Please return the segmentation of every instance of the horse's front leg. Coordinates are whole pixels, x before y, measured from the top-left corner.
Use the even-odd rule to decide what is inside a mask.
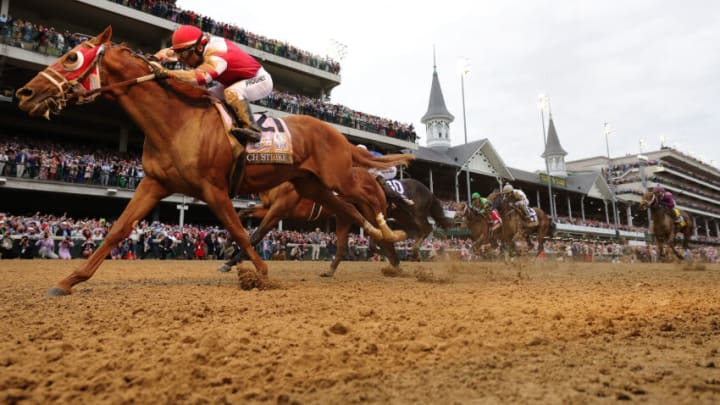
[[[242,219],[247,218],[262,218],[261,224],[250,237],[250,242],[251,246],[254,246],[261,241],[270,230],[273,227],[278,223],[281,218],[277,217],[277,213],[273,214],[273,206],[269,209],[262,207],[257,207],[250,209],[245,209],[238,212],[238,216],[242,224]],[[229,272],[232,268],[234,266],[241,262],[243,258],[243,252],[239,251],[229,260],[218,268],[219,271],[224,272]]]
[[[263,276],[267,276],[267,266],[254,249],[247,233],[235,211],[231,201],[226,191],[216,187],[209,187],[203,190],[203,199],[211,210],[237,243],[240,248],[245,251],[247,255],[253,263],[257,271]]]
[[[129,235],[135,223],[146,216],[158,202],[169,194],[166,189],[153,179],[145,176],[139,184],[127,206],[104,239],[103,242],[81,267],[48,291],[48,295],[53,296],[69,295],[73,286],[91,278],[97,269],[107,256],[112,248]]]

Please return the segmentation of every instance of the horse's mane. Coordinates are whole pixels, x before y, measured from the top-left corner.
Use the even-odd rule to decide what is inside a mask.
[[[155,82],[165,89],[176,95],[185,102],[193,106],[198,106],[200,107],[212,105],[212,98],[208,90],[205,88],[188,83],[175,79],[168,79],[166,80],[155,80]],[[135,51],[128,47],[125,43],[122,43],[117,46],[121,52],[127,52],[135,59],[139,59],[145,62],[152,59],[150,56],[144,55],[140,52]]]

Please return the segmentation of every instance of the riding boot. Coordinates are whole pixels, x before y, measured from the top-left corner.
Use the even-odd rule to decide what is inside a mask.
[[[254,119],[250,106],[247,100],[239,98],[233,94],[231,97],[225,96],[228,103],[233,109],[236,115],[238,122],[243,127],[237,127],[233,126],[231,129],[231,133],[236,136],[241,136],[252,142],[258,142],[261,138],[261,129]]]

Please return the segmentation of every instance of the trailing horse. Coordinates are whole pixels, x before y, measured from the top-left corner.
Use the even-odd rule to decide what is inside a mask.
[[[397,224],[396,228],[407,232],[408,237],[414,239],[411,258],[417,261],[421,260],[419,250],[422,243],[432,231],[433,227],[427,219],[432,218],[435,224],[439,227],[446,230],[451,228],[453,224],[450,218],[446,217],[441,201],[434,195],[430,189],[418,180],[409,178],[407,179],[386,181],[387,185],[399,194],[404,195],[415,203],[408,208],[400,203],[395,204],[388,209],[388,218],[392,218]]]
[[[267,277],[267,265],[253,249],[248,236],[235,212],[229,194],[262,192],[286,181],[291,181],[303,197],[318,201],[361,226],[371,235],[380,240],[396,240],[402,238],[384,224],[382,211],[367,219],[351,204],[336,197],[333,190],[355,202],[368,202],[367,197],[351,175],[353,166],[383,168],[407,164],[413,155],[388,155],[377,157],[353,145],[338,131],[328,124],[309,116],[290,116],[285,118],[292,145],[291,164],[248,165],[244,171],[244,177],[233,174],[245,163],[245,149],[230,135],[222,115],[205,90],[170,80],[157,80],[148,61],[125,46],[111,44],[112,29],[108,27],[103,33],[76,46],[42,71],[16,92],[20,108],[33,117],[49,117],[51,113],[58,114],[69,104],[91,101],[98,93],[116,101],[145,135],[142,159],[145,175],[127,206],[108,233],[103,244],[79,268],[48,291],[50,295],[69,295],[73,286],[91,278],[112,247],[129,234],[134,224],[146,216],[160,200],[174,193],[180,193],[205,201],[210,209],[252,261],[260,277]]]
[[[406,232],[409,237],[415,238],[412,257],[419,260],[419,248],[422,242],[433,229],[427,218],[431,217],[442,229],[449,229],[452,224],[445,216],[441,203],[425,185],[414,179],[385,181],[388,187],[412,200],[415,205],[408,207],[399,201],[389,206],[387,216],[396,222],[395,228]],[[271,190],[261,193],[262,206],[245,209],[238,213],[241,218],[261,218],[261,223],[251,237],[251,242],[256,245],[281,219],[290,218],[311,221],[330,217],[335,214],[319,204],[300,196],[291,183],[284,183]],[[321,273],[321,276],[332,277],[347,250],[348,235],[351,224],[337,216],[336,221],[336,232],[338,243],[338,249],[328,271]],[[358,183],[368,194],[380,197],[385,201],[385,193],[374,177],[365,168],[353,168],[354,175]],[[399,261],[393,244],[386,241],[377,241],[377,249],[372,242],[371,249],[386,256],[393,267],[399,266]],[[234,257],[220,267],[220,271],[227,271],[237,263],[238,258]]]
[[[310,222],[335,216],[335,213],[316,202],[301,196],[291,182],[285,182],[269,190],[259,193],[263,205],[241,210],[237,213],[240,219],[253,218],[262,220],[251,236],[250,241],[252,245],[258,244],[282,219],[291,218]],[[358,203],[358,208],[364,213],[381,212],[386,214],[386,202],[385,195],[380,185],[370,173],[365,168],[353,167],[352,172],[357,184],[371,200],[371,207]],[[348,236],[352,223],[343,216],[336,216],[337,251],[328,271],[320,274],[322,276],[332,276],[348,250]],[[379,248],[393,267],[399,267],[399,261],[392,242],[384,241],[379,241]],[[219,271],[228,271],[241,260],[242,251],[219,267]],[[347,200],[342,195],[340,199]]]
[[[460,222],[461,221],[464,226],[469,229],[471,233],[470,237],[473,242],[473,247],[474,251],[478,251],[481,246],[489,243],[494,247],[498,247],[497,232],[500,230],[492,231],[488,222],[488,216],[475,212],[470,205],[464,202],[459,202],[455,208],[455,221]]]
[[[694,221],[692,217],[681,211],[680,213],[685,221],[685,225],[681,227],[675,223],[674,214],[668,209],[660,206],[657,196],[653,191],[647,191],[643,195],[640,205],[641,209],[645,210],[649,208],[653,224],[652,230],[657,242],[658,250],[660,258],[665,258],[664,245],[667,244],[678,259],[682,260],[683,256],[675,249],[675,241],[677,233],[683,235],[682,248],[688,250],[688,245],[694,225]]]
[[[496,189],[487,197],[499,211],[503,223],[500,233],[500,238],[507,247],[512,251],[517,251],[524,252],[526,249],[523,245],[527,245],[528,250],[531,245],[530,235],[536,235],[538,243],[537,256],[544,252],[544,246],[545,238],[553,236],[556,226],[551,217],[539,207],[532,207],[538,220],[534,223],[528,223],[524,218],[524,213],[519,210],[519,208],[511,204],[509,200],[505,199],[500,191]]]

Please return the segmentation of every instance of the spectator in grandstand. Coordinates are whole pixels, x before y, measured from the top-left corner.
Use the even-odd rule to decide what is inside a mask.
[[[12,259],[17,257],[17,253],[14,248],[14,244],[8,232],[5,232],[3,235],[2,240],[0,240],[0,259]]]
[[[217,93],[221,90],[227,103],[232,107],[242,127],[231,129],[234,134],[245,137],[252,141],[259,141],[261,131],[252,114],[249,103],[268,96],[272,92],[273,80],[258,61],[229,40],[204,34],[197,26],[183,25],[175,31],[172,37],[172,47],[160,51],[155,55],[161,60],[179,60],[194,70],[169,71],[158,65],[159,77],[172,77],[182,81],[200,85],[205,85],[216,80],[221,87],[214,89]]]
[[[673,196],[671,192],[667,191],[662,185],[659,184],[655,186],[653,191],[658,199],[658,204],[668,210],[673,214],[676,223],[681,227],[685,225],[685,222],[680,212],[675,206],[675,201]]]
[[[84,258],[88,258],[94,252],[96,248],[96,244],[92,238],[90,233],[89,230],[82,245],[81,246],[81,254]]]
[[[27,153],[27,149],[23,148],[15,155],[16,173],[17,178],[23,177],[26,165],[29,157]]]
[[[512,185],[508,183],[503,187],[502,192],[504,198],[508,198],[512,205],[521,209],[525,216],[525,220],[534,222],[536,219],[534,214],[530,209],[529,205],[529,201],[527,197],[523,191],[519,189],[515,189]]]
[[[66,237],[71,236],[72,231],[68,222],[63,220],[60,224],[60,226],[55,233],[55,236],[62,237]]]
[[[18,246],[19,254],[20,259],[33,259],[33,253],[32,244],[28,236],[24,235],[21,239]]]
[[[65,259],[67,260],[72,259],[71,248],[74,247],[74,243],[69,236],[65,236],[58,244],[58,255],[60,259]]]
[[[1,150],[0,148],[0,176],[4,175],[4,170],[6,166],[9,159],[8,156],[5,151],[3,147]]]
[[[58,255],[54,252],[55,246],[54,240],[50,237],[50,233],[46,231],[43,233],[43,237],[35,242],[35,246],[38,247],[38,253],[41,258],[52,259],[57,259]]]

